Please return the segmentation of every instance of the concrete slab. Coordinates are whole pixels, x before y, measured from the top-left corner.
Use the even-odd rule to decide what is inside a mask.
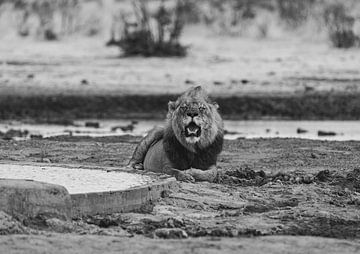
[[[11,215],[21,219],[28,218],[34,218],[40,216],[56,218],[67,220],[71,218],[71,199],[68,191],[63,186],[29,180],[5,179],[0,179],[0,210],[1,210]]]
[[[71,216],[74,218],[88,215],[103,214],[107,214],[121,212],[128,212],[140,210],[159,199],[166,191],[173,191],[177,189],[178,185],[175,178],[168,176],[156,174],[149,172],[137,171],[126,169],[106,168],[76,167],[68,165],[60,166],[55,166],[44,164],[38,164],[22,165],[8,163],[10,164],[0,164],[0,178],[17,179],[24,179],[40,181],[64,186],[69,191],[71,200]],[[26,183],[26,181],[21,182]]]

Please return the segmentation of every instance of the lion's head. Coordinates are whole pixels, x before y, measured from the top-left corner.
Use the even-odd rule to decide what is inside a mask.
[[[210,100],[205,91],[199,86],[197,87],[191,88],[179,97],[175,102],[170,101],[168,105],[168,113],[167,117],[168,125],[172,128],[175,135],[179,142],[190,151],[195,152],[197,148],[203,149],[212,144],[218,135],[223,135],[223,123],[218,111],[218,105]]]

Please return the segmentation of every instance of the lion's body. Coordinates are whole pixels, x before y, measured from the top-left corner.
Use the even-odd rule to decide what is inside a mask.
[[[149,133],[140,143],[136,149],[130,163],[133,166],[137,164],[142,164],[144,169],[151,171],[172,174],[176,176],[181,172],[185,172],[190,169],[197,169],[197,176],[200,170],[205,172],[216,165],[217,158],[222,149],[223,141],[223,125],[222,120],[217,110],[217,105],[211,102],[200,86],[187,91],[174,102],[169,102],[169,109],[165,128],[156,128]]]
[[[164,171],[162,169],[172,167],[171,163],[166,154],[165,151],[163,144],[163,140],[161,139],[152,145],[148,150],[145,156],[145,158],[143,163],[144,169],[149,171],[158,172],[160,173]]]

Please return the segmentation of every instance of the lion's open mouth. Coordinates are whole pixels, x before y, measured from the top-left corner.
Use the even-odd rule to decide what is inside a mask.
[[[191,122],[190,124],[185,127],[185,136],[188,137],[199,137],[201,134],[201,127],[197,125],[195,124],[197,123]]]

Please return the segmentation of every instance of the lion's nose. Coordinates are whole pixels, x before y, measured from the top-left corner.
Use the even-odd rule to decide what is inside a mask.
[[[198,113],[196,112],[188,112],[187,115],[188,116],[193,118],[194,117],[198,116]]]

